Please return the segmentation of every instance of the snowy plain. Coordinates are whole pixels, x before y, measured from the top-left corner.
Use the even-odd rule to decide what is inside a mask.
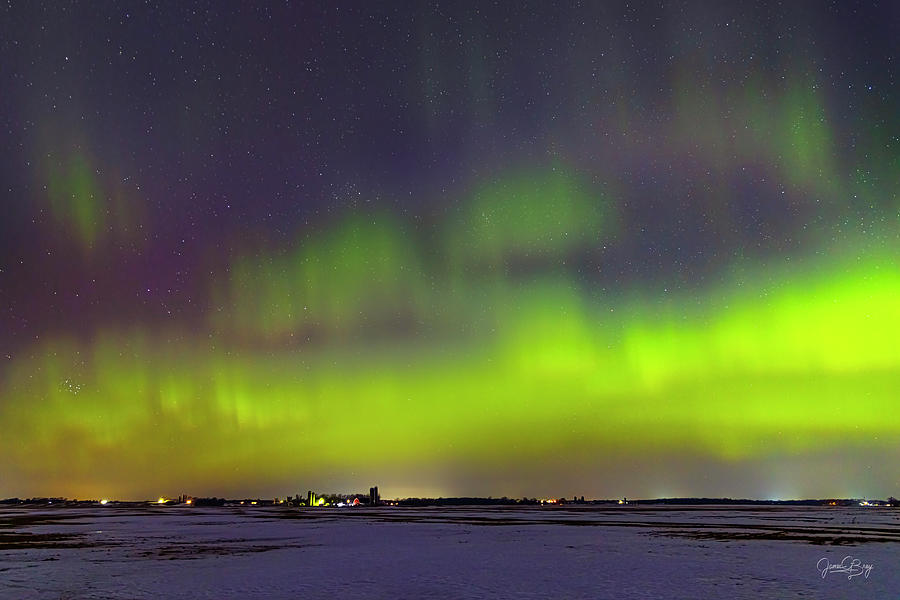
[[[785,599],[900,598],[900,510],[856,507],[751,507],[577,506],[572,507],[313,509],[274,507],[189,508],[185,506],[0,509],[0,599],[260,598],[608,598],[612,599],[673,598]],[[867,575],[820,571],[824,559],[835,565],[848,555],[872,566]]]

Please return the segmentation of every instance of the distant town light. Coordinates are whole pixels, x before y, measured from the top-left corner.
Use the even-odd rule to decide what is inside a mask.
[[[166,498],[162,497],[159,497],[157,503],[163,505],[161,504],[165,504],[167,502]]]
[[[107,499],[101,499],[100,503],[102,504],[100,505],[105,505],[109,502],[108,501]]]

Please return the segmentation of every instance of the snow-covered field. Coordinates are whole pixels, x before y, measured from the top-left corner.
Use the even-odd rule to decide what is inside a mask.
[[[299,509],[275,507],[196,508],[176,507],[124,508],[110,506],[91,509],[0,509],[0,599],[48,598],[355,598],[754,598],[900,598],[900,510],[868,508],[747,507],[633,507]],[[873,566],[867,577],[831,572],[821,577],[822,558],[838,564],[848,555]]]

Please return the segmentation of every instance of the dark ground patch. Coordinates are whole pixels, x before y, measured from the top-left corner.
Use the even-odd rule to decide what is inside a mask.
[[[190,543],[171,545],[139,553],[143,557],[157,557],[172,560],[190,560],[203,558],[209,556],[224,556],[256,553],[287,549],[305,548],[322,546],[322,544],[300,544],[296,543],[286,544],[251,544],[227,542],[229,543],[203,544],[190,544]]]
[[[36,534],[25,532],[4,533],[0,531],[0,550],[31,549],[57,549],[90,547],[110,544],[100,544],[85,541],[82,534],[63,534],[59,533],[47,534]]]
[[[714,528],[704,529],[697,529],[689,527],[659,531],[654,534],[669,537],[678,537],[705,540],[724,541],[767,540],[802,542],[819,545],[853,546],[865,543],[900,543],[900,532],[882,529],[868,529],[856,530],[821,528],[776,528],[760,527],[731,530]]]

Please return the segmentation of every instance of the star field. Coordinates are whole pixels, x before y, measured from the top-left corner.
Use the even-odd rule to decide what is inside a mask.
[[[391,495],[508,495],[824,497],[896,496],[900,333],[900,119],[896,82],[900,9],[890,3],[462,3],[92,3],[10,2],[0,7],[0,424],[0,496],[155,497],[187,490],[204,495],[280,494],[291,488],[344,489],[376,481]]]

